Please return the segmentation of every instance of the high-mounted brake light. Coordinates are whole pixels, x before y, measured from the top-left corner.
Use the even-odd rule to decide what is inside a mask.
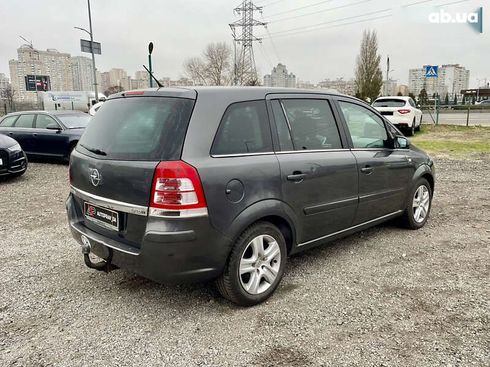
[[[129,91],[124,93],[125,96],[136,95],[143,95],[144,93],[144,91],[142,90],[135,90],[133,91]]]
[[[197,170],[192,166],[182,161],[167,161],[159,163],[155,170],[152,188],[150,210],[150,216],[177,217],[190,217],[207,215],[207,207],[201,182]]]
[[[398,113],[403,114],[407,114],[411,112],[409,109],[400,109],[399,108]]]

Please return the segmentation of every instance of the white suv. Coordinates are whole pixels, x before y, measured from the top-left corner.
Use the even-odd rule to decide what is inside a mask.
[[[388,96],[384,97],[381,97],[375,100],[372,106],[383,115],[393,124],[405,132],[410,136],[414,135],[415,131],[419,131],[422,120],[422,111],[418,109],[415,103],[411,97],[397,96]]]

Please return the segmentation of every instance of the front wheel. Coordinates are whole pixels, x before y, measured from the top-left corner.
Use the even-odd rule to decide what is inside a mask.
[[[411,191],[411,195],[404,213],[401,219],[403,226],[404,226],[410,229],[418,229],[424,226],[428,219],[430,211],[432,199],[432,192],[431,187],[427,180],[423,178],[419,178],[416,182]]]
[[[285,240],[281,232],[273,224],[266,222],[258,222],[244,231],[236,241],[223,273],[217,281],[217,286],[223,297],[241,306],[251,306],[263,302],[275,291],[283,276],[287,255]]]

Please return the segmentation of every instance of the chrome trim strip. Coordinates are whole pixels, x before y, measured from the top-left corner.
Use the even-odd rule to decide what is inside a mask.
[[[403,212],[403,210],[398,210],[398,211],[370,220],[342,230],[333,233],[302,243],[297,246],[298,247],[304,246],[320,240],[326,239],[348,231],[377,221],[380,220],[385,219],[389,217],[394,216]]]
[[[388,151],[390,152],[395,150],[391,148],[381,147],[383,148],[379,147],[381,148],[353,148],[349,150],[354,151]]]
[[[97,239],[90,235],[75,227],[74,223],[70,223],[71,228],[72,228],[80,234],[85,236],[91,240],[95,242],[103,245],[110,248],[130,255],[137,256],[139,255],[139,252],[122,249],[122,248],[111,245],[106,242],[102,240]]]
[[[180,219],[187,218],[204,217],[208,216],[208,212],[207,208],[184,209],[178,210],[162,209],[149,207],[149,216],[154,217],[164,218],[171,219]]]
[[[255,153],[247,153],[229,154],[211,155],[212,158],[223,158],[232,157],[249,156],[253,156],[270,155],[275,153],[273,152],[259,152]]]
[[[341,148],[337,148],[335,149],[319,149],[305,150],[285,151],[279,151],[275,153],[278,154],[287,154],[302,153],[306,153],[325,152],[340,152],[349,151],[352,149]]]
[[[211,155],[212,158],[226,158],[230,157],[253,156],[257,156],[277,154],[285,154],[304,153],[327,152],[338,152],[351,151],[351,149],[343,148],[338,148],[334,149],[326,149],[304,150],[283,151],[271,152],[248,153],[231,154],[215,155]]]
[[[75,195],[84,200],[89,201],[94,204],[99,205],[106,208],[127,213],[132,214],[143,216],[148,216],[148,207],[142,206],[114,200],[102,197],[92,194],[86,192],[82,190],[78,189],[71,185],[71,192]]]

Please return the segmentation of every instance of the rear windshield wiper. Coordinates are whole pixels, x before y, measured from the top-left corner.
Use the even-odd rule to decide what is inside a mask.
[[[82,144],[79,145],[81,146],[87,150],[95,154],[105,156],[107,155],[107,153],[99,149],[95,148],[88,147]]]

